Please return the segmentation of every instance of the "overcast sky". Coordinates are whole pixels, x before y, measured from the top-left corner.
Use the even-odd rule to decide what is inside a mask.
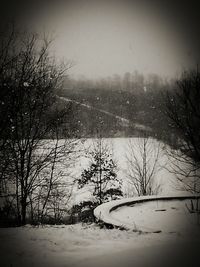
[[[24,21],[28,25],[32,23],[39,29],[43,28],[50,32],[54,33],[55,39],[53,50],[56,56],[67,60],[69,59],[75,61],[75,65],[71,71],[72,75],[83,75],[89,78],[94,78],[111,75],[115,73],[122,74],[126,72],[132,72],[136,70],[143,73],[156,73],[163,76],[173,77],[178,75],[184,68],[195,67],[199,60],[199,32],[198,9],[193,3],[194,1],[173,1],[135,0],[131,1],[127,0],[68,0],[64,1],[44,1],[43,6],[40,1],[32,6],[23,7],[20,11]]]

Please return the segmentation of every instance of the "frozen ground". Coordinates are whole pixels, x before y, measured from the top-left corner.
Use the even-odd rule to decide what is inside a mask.
[[[79,224],[78,225],[62,226],[54,226],[34,227],[28,226],[17,228],[8,228],[0,229],[0,245],[1,267],[15,267],[19,266],[36,267],[88,267],[92,266],[97,267],[128,267],[135,266],[139,267],[146,266],[150,267],[161,266],[195,266],[198,256],[198,252],[200,243],[199,232],[192,236],[178,233],[162,233],[140,234],[128,231],[101,229],[94,225],[86,226]]]

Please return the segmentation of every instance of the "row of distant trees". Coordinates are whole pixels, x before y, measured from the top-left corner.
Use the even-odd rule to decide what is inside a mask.
[[[105,88],[111,90],[134,91],[139,94],[142,91],[154,90],[154,91],[158,89],[158,91],[161,86],[167,86],[172,83],[172,80],[164,79],[158,75],[157,74],[153,74],[143,75],[144,74],[137,72],[139,71],[135,71],[131,73],[127,72],[123,75],[115,74],[111,76],[102,78],[92,79],[88,79],[84,76],[80,76],[75,78],[70,77],[66,77],[64,85],[64,88],[71,89],[75,89],[79,88],[84,89],[92,89],[94,88],[99,89],[103,89]]]
[[[174,80],[163,79],[157,75],[153,75],[145,76],[137,72],[132,73],[126,73],[124,76],[128,79],[117,75],[119,79],[115,79],[115,76],[105,79],[91,80],[83,79],[66,79],[63,87],[59,94],[66,97],[93,107],[97,109],[104,110],[129,120],[129,125],[124,126],[112,116],[100,113],[95,110],[91,113],[87,108],[79,107],[80,111],[76,112],[80,122],[81,132],[85,132],[89,136],[94,136],[92,129],[95,129],[101,121],[105,136],[113,137],[118,136],[122,137],[137,136],[142,132],[138,132],[134,125],[141,124],[150,129],[152,137],[156,137],[170,143],[176,141],[176,137],[174,134],[174,130],[170,126],[170,120],[164,113],[166,102],[165,95],[167,91],[171,91],[176,85]],[[88,120],[84,118],[89,118]]]

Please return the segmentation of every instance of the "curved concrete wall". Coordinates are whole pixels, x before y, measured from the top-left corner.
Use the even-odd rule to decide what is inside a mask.
[[[99,205],[94,211],[94,215],[97,219],[97,220],[102,222],[107,226],[112,228],[114,227],[127,230],[135,230],[131,224],[124,224],[124,222],[122,222],[112,217],[112,211],[124,206],[129,206],[134,204],[152,201],[165,200],[175,200],[196,199],[200,199],[200,195],[189,195],[185,196],[145,196],[125,199],[112,201]]]

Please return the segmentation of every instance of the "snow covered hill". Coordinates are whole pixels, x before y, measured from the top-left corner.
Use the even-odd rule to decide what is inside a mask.
[[[70,99],[65,97],[58,97],[62,100],[66,102],[71,102],[88,109],[89,110],[93,111],[97,111],[115,119],[119,122],[120,126],[125,127],[131,127],[131,126],[135,128],[136,130],[141,131],[152,132],[152,129],[149,127],[138,123],[134,123],[134,124],[129,120],[118,115],[116,115],[112,113],[102,109],[97,108],[94,106],[87,104],[83,103],[73,100]]]

